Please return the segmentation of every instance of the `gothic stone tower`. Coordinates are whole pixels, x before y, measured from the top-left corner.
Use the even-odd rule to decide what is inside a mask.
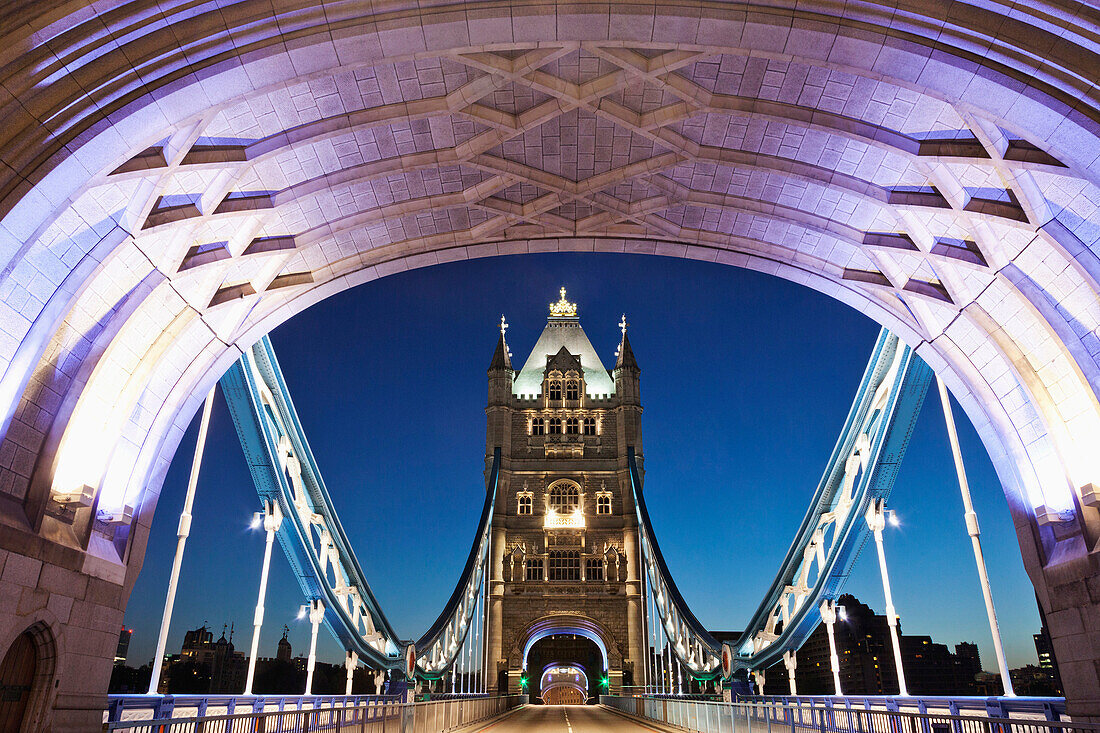
[[[551,304],[548,322],[521,371],[513,371],[503,326],[488,373],[486,457],[490,466],[494,448],[501,447],[502,461],[492,527],[492,547],[488,613],[488,674],[516,693],[532,646],[547,639],[564,641],[563,652],[586,638],[598,645],[613,690],[632,680],[640,685],[644,656],[637,525],[627,463],[627,447],[633,445],[641,462],[642,448],[639,370],[627,338],[625,323],[614,370],[606,370],[580,324],[575,304],[566,301],[564,287],[559,301]],[[526,670],[534,687],[543,669]],[[588,667],[588,678],[598,682],[600,671]],[[546,653],[539,660],[566,663],[576,660],[547,658]]]

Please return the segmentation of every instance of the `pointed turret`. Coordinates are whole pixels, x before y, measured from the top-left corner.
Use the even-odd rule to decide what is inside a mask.
[[[501,370],[512,371],[510,356],[503,331],[499,337],[489,368],[489,372]]]
[[[499,446],[503,449],[510,445],[507,429],[509,425],[508,409],[512,400],[514,373],[511,362],[511,357],[505,336],[508,325],[502,314],[500,323],[498,340],[491,363],[487,372],[488,380],[488,400],[486,409],[487,421],[487,445]]]
[[[618,430],[621,454],[625,455],[626,446],[633,446],[640,459],[642,451],[641,436],[640,370],[627,335],[627,322],[624,314],[619,324],[623,336],[616,355],[616,363],[613,372],[616,392],[623,408],[618,414],[619,421]]]
[[[615,367],[616,370],[625,368],[640,371],[634,355],[630,345],[629,339],[624,331],[621,343],[618,352]]]

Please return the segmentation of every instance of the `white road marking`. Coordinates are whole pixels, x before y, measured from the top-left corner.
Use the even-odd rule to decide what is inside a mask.
[[[569,718],[567,709],[563,708],[563,712],[565,717],[566,726],[567,724],[568,733],[573,733],[573,732]]]

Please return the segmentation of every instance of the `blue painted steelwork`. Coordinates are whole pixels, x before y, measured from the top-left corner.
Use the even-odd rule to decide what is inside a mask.
[[[697,679],[709,679],[721,674],[728,678],[739,669],[763,669],[778,660],[784,652],[797,650],[820,622],[820,602],[835,598],[869,534],[863,516],[872,499],[888,497],[929,385],[932,372],[898,337],[883,329],[880,333],[846,422],[801,526],[770,589],[742,635],[734,645],[721,645],[699,624],[676,587],[655,538],[645,503],[641,479],[633,448],[628,448],[628,462],[642,548],[643,566],[653,598],[657,622],[679,660]]]
[[[403,653],[412,650],[418,676],[437,679],[453,664],[470,628],[489,555],[491,521],[500,463],[500,450],[495,451],[485,503],[476,538],[457,586],[436,622],[415,644],[399,640],[375,599],[341,525],[302,428],[269,339],[265,337],[250,348],[222,378],[221,385],[260,499],[277,502],[285,518],[278,532],[279,541],[307,598],[323,600],[325,607],[325,624],[345,649],[356,652],[364,663],[379,668],[398,668],[404,665]]]
[[[307,599],[321,599],[325,606],[324,623],[345,648],[355,652],[368,665],[384,668],[399,667],[405,643],[398,638],[373,595],[341,525],[299,421],[269,338],[265,337],[251,347],[223,376],[220,383],[260,499],[278,502],[284,519],[276,535]]]
[[[738,668],[763,669],[780,659],[784,652],[797,650],[820,623],[820,602],[836,598],[869,534],[864,514],[873,500],[888,498],[927,392],[932,372],[899,338],[883,328],[880,333],[852,407],[808,511],[770,589],[736,644],[722,649],[733,658],[722,661],[727,675]]]

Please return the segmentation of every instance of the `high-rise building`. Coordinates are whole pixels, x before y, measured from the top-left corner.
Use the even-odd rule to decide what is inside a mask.
[[[533,658],[541,665],[576,662],[587,666],[597,659],[611,690],[642,679],[645,656],[637,527],[626,453],[633,446],[641,466],[642,448],[639,369],[626,334],[625,319],[614,369],[607,370],[580,324],[576,304],[567,301],[563,287],[559,301],[551,304],[547,323],[521,370],[514,371],[503,324],[488,372],[486,462],[489,467],[495,448],[501,449],[502,460],[492,524],[492,557],[488,615],[489,679],[514,692],[520,689],[525,670],[533,689],[544,671],[528,667]],[[589,697],[597,692],[601,674],[589,674]]]
[[[127,659],[128,653],[128,649],[132,635],[134,629],[129,629],[123,626],[120,631],[114,662],[115,665],[124,665]]]
[[[1060,691],[1062,687],[1061,678],[1050,635],[1044,620],[1039,633],[1032,635],[1038,659],[1038,667],[1049,675],[1055,689]]]

